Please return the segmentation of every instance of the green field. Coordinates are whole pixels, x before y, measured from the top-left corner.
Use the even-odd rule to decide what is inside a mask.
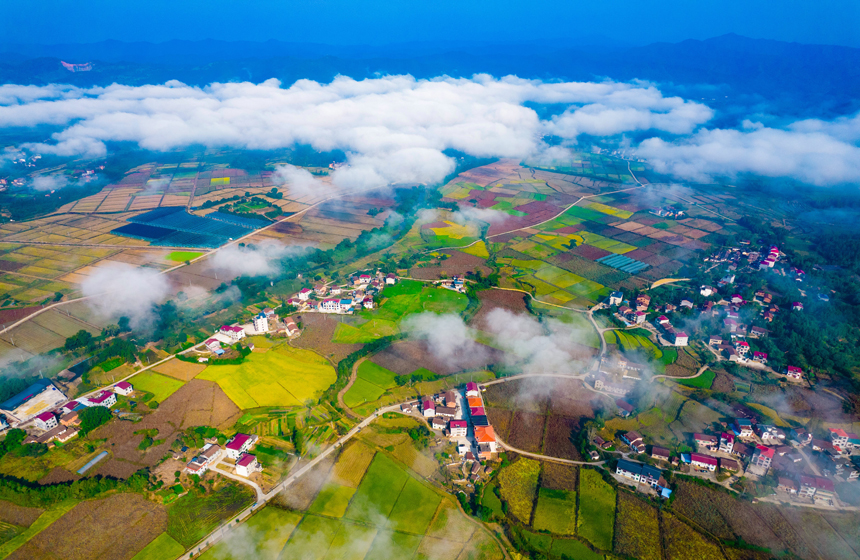
[[[372,402],[380,398],[385,392],[385,390],[361,378],[356,378],[349,390],[344,395],[344,402],[348,407],[353,408],[363,404]]]
[[[535,529],[542,530],[561,535],[573,535],[576,531],[575,515],[576,511],[576,492],[561,490],[554,490],[546,488],[539,488],[538,500],[534,515],[533,525]]]
[[[221,365],[207,367],[197,378],[215,381],[242,410],[266,406],[299,406],[310,400],[314,400],[336,380],[336,373],[327,360],[308,350],[296,349],[285,344],[281,344],[264,353],[251,353],[240,365]]]
[[[148,392],[154,394],[154,400],[160,403],[175,392],[185,384],[182,381],[163,375],[156,373],[150,369],[134,376],[130,380],[135,390]]]
[[[192,260],[204,254],[200,252],[184,251],[175,251],[170,253],[166,257],[166,259],[171,261],[178,262],[183,262],[187,261]]]
[[[710,389],[716,377],[716,373],[711,370],[706,370],[703,374],[698,377],[691,379],[682,379],[676,380],[679,384],[690,387],[706,389]]]
[[[342,517],[345,513],[351,498],[357,489],[335,484],[327,484],[319,493],[307,512],[330,517]]]
[[[356,376],[385,389],[395,387],[397,384],[395,380],[397,374],[372,362],[369,360],[365,360],[359,365]]]
[[[159,560],[171,558],[176,558],[182,555],[185,550],[184,547],[166,533],[162,533],[131,559],[134,560]],[[210,556],[211,550],[203,557]]]
[[[384,453],[377,453],[366,473],[346,513],[346,518],[365,523],[375,523],[380,516],[387,518],[391,512],[401,491],[406,483],[409,475]]]
[[[588,546],[574,539],[554,539],[551,548],[551,552],[555,555],[565,558],[569,558],[579,560],[603,560],[604,556],[591,550]]]
[[[421,534],[425,533],[441,501],[441,496],[436,492],[410,476],[406,482],[389,517],[390,527],[395,530],[408,533]]]
[[[524,523],[528,523],[530,519],[540,471],[540,462],[521,457],[517,461],[501,470],[497,478],[500,484],[502,498],[507,502],[511,512]]]
[[[242,484],[231,482],[218,490],[202,496],[189,492],[168,506],[168,522],[167,533],[178,542],[187,548],[192,546],[208,534],[220,524],[228,520],[253,503],[255,497],[253,492],[246,486]]]
[[[381,319],[372,319],[357,327],[343,323],[339,323],[336,328],[333,336],[332,341],[336,343],[347,344],[360,344],[368,343],[383,337],[397,334],[399,330],[395,322]]]
[[[616,492],[614,488],[603,480],[599,472],[589,469],[580,469],[580,495],[578,517],[578,534],[600,549],[611,550],[613,539],[613,532],[615,512]]]

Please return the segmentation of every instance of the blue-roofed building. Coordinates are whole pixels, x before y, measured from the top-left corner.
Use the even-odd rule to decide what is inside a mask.
[[[4,414],[9,425],[14,426],[31,419],[46,411],[50,410],[66,400],[65,395],[48,379],[40,379],[15,396],[0,404],[0,414]]]
[[[643,466],[641,463],[637,463],[624,459],[620,459],[617,464],[616,469],[616,474],[632,480],[638,483],[640,480]]]

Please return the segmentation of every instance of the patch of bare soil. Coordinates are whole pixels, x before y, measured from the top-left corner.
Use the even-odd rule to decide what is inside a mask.
[[[420,368],[425,368],[435,373],[443,376],[465,371],[483,369],[489,364],[501,362],[504,353],[488,346],[478,344],[479,349],[468,356],[462,356],[453,361],[442,360],[432,353],[424,341],[401,341],[372,356],[371,361],[398,374],[403,375],[409,374]]]
[[[520,292],[490,289],[478,292],[478,296],[481,302],[478,312],[474,315],[470,321],[470,326],[483,330],[488,329],[487,316],[494,310],[500,308],[517,313],[527,313],[527,309],[524,298],[527,296]]]
[[[456,250],[442,251],[450,256],[445,261],[439,261],[438,265],[419,267],[413,267],[410,271],[410,276],[414,278],[426,280],[434,280],[442,278],[444,276],[451,277],[455,275],[464,275],[469,272],[476,272],[481,271],[482,274],[487,275],[493,271],[485,265],[485,259]]]
[[[20,526],[28,527],[45,511],[39,508],[19,506],[7,501],[0,500],[0,522],[8,523]]]
[[[61,467],[55,467],[53,470],[37,482],[42,485],[43,485],[74,481],[80,479],[80,475],[71,472]]]
[[[123,493],[99,500],[83,501],[10,555],[8,559],[19,560],[38,558],[64,560],[80,560],[118,558],[127,559],[132,557],[167,528],[167,509],[150,501],[137,494]]]
[[[294,340],[291,344],[296,347],[313,350],[323,356],[327,357],[336,364],[350,354],[361,348],[363,344],[343,344],[332,342],[333,337],[338,321],[326,315],[317,313],[306,313],[294,319],[302,322],[302,332],[300,337]]]
[[[113,455],[95,470],[97,474],[127,478],[140,468],[154,466],[169,450],[171,444],[181,432],[190,427],[207,426],[224,429],[232,425],[241,416],[241,411],[226,395],[217,384],[211,381],[193,379],[170,396],[153,412],[144,416],[140,422],[114,420],[92,432],[94,439],[107,438],[106,448]],[[152,439],[165,441],[142,452],[137,447],[145,436],[133,433],[157,428],[158,434]]]

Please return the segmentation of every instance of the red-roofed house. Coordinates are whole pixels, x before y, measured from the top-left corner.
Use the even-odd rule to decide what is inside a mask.
[[[693,437],[697,446],[702,447],[709,449],[712,449],[717,447],[719,443],[718,437],[711,435],[698,433],[694,433]]]
[[[449,422],[450,437],[466,437],[467,434],[468,424],[465,420],[453,420]]]
[[[720,435],[719,450],[720,452],[727,453],[731,454],[733,452],[734,442],[734,434],[726,433],[725,432]]]
[[[434,401],[431,399],[427,399],[423,401],[422,407],[423,415],[425,417],[434,417],[436,414]]]
[[[116,394],[111,391],[106,390],[102,390],[99,394],[93,397],[88,397],[85,399],[87,406],[101,406],[110,407],[116,404],[117,401]]]
[[[470,415],[473,416],[486,416],[486,414],[485,409],[481,407],[476,407],[478,408],[471,408],[470,411]]]
[[[683,331],[675,331],[673,334],[673,344],[676,346],[688,346],[689,337],[687,333]]]
[[[772,448],[761,445],[757,445],[751,461],[751,466],[756,466],[766,470],[771,466],[775,450]]]
[[[637,432],[631,431],[621,435],[622,442],[623,441],[633,449],[636,453],[640,453],[644,452],[645,448],[642,436]]]
[[[71,412],[81,404],[77,400],[73,400],[66,403],[57,409],[60,414],[63,415]]]
[[[242,454],[246,452],[255,444],[258,439],[256,435],[249,435],[240,433],[236,433],[227,443],[225,447],[228,457],[235,459],[239,459]]]
[[[37,427],[43,430],[48,430],[56,427],[58,423],[56,416],[50,411],[47,411],[42,413],[35,417],[34,422]]]
[[[473,382],[468,382],[466,386],[466,397],[479,397],[480,393],[477,383]]]
[[[767,354],[762,352],[755,351],[754,353],[753,351],[753,359],[758,362],[764,364],[768,363],[767,362]]]
[[[736,352],[740,355],[745,355],[749,352],[750,348],[749,344],[745,341],[742,340],[735,343]]]
[[[249,477],[252,473],[262,471],[262,467],[258,462],[255,456],[250,454],[245,453],[237,460],[235,469],[237,474],[244,477]]]
[[[490,426],[476,426],[474,429],[475,438],[479,445],[484,444],[489,446],[491,452],[495,452],[497,444],[495,434],[493,428]]]
[[[697,453],[691,453],[690,457],[692,467],[703,470],[715,471],[718,465],[718,461],[717,458]]]
[[[798,311],[802,311],[804,308],[803,304],[800,302],[793,302],[792,305],[792,310]]]
[[[243,328],[238,326],[223,325],[219,330],[220,333],[228,337],[233,341],[237,341],[240,340],[246,336],[245,332]]]
[[[618,399],[614,402],[620,411],[620,415],[623,417],[627,417],[631,415],[635,408],[628,402],[622,399]]]
[[[802,381],[802,377],[803,373],[801,368],[794,366],[787,366],[783,372],[786,376],[788,380],[793,381]]]
[[[121,381],[115,385],[113,389],[115,393],[125,396],[128,396],[132,394],[134,390],[132,384],[126,381]]]

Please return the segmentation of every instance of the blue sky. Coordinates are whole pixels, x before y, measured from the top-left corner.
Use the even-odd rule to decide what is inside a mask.
[[[172,39],[277,40],[334,44],[382,44],[415,41],[529,41],[545,39],[563,39],[576,41],[578,37],[599,35],[634,44],[708,38],[732,32],[750,37],[860,47],[860,0],[623,0],[605,1],[497,0],[149,0],[133,2],[119,0],[4,0],[0,29],[0,41],[11,43],[39,43],[92,42],[110,39],[159,42]]]

